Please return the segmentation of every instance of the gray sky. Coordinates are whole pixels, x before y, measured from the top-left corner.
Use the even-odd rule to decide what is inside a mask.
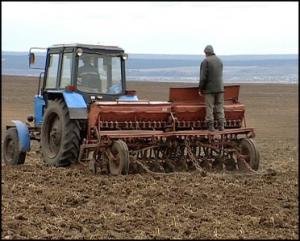
[[[128,53],[173,54],[203,54],[204,45],[210,44],[214,47],[216,54],[224,55],[239,54],[298,54],[298,2],[165,2],[19,2],[1,2],[2,16],[1,26],[2,32],[2,51],[28,51],[30,47],[46,47],[53,44],[73,42],[94,44],[115,45],[123,48]]]

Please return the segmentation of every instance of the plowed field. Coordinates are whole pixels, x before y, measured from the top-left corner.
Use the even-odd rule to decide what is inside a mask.
[[[298,146],[298,85],[241,85],[240,101],[246,105],[247,126],[256,128],[256,142],[260,152],[261,160],[258,174],[245,175],[222,173],[208,173],[207,177],[195,172],[176,173],[166,176],[151,175],[143,173],[124,176],[94,175],[85,167],[77,165],[66,168],[47,167],[41,160],[38,143],[34,143],[26,158],[25,165],[13,166],[2,165],[1,239],[178,239],[299,239]],[[2,77],[2,141],[6,125],[13,119],[26,120],[26,116],[33,113],[33,97],[37,90],[37,79],[26,77]],[[168,87],[182,86],[182,84],[128,82],[128,89],[136,89],[139,96],[151,100],[168,100]]]

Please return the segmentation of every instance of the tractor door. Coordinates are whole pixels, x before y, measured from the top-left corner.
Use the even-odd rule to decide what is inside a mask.
[[[37,93],[34,97],[34,117],[35,115],[34,122],[35,126],[39,126],[42,124],[43,120],[43,115],[45,103],[43,96],[41,94],[41,89],[42,81],[44,77],[46,62],[47,48],[37,47],[31,47],[29,51],[29,68],[31,69],[42,70],[39,75]]]

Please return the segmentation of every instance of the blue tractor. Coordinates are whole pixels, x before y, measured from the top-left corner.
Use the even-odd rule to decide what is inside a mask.
[[[54,45],[46,49],[46,61],[39,78],[38,94],[34,96],[34,117],[29,115],[27,123],[17,120],[13,120],[14,125],[8,126],[4,139],[3,146],[3,159],[6,164],[13,165],[22,164],[25,162],[26,154],[30,149],[30,140],[36,140],[40,141],[42,155],[45,162],[50,165],[59,166],[65,166],[77,161],[80,147],[80,145],[86,134],[88,118],[88,110],[91,103],[99,100],[104,101],[122,100],[131,101],[137,100],[137,95],[126,95],[125,68],[125,62],[127,55],[122,48],[110,46],[79,44],[75,44],[64,44]],[[31,48],[29,52],[29,68],[40,68],[35,66],[38,52],[43,48]],[[30,126],[28,122],[33,122]]]

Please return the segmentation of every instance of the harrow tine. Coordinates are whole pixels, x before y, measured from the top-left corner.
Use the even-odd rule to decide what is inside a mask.
[[[152,147],[149,151],[149,156],[151,160],[153,157],[153,149]]]
[[[200,166],[193,153],[190,146],[188,139],[185,139],[185,145],[187,153],[187,154],[195,167],[201,174],[202,176],[206,176],[206,170],[205,172],[201,166]]]
[[[148,159],[148,155],[146,154],[148,154],[148,150],[144,150],[142,153],[142,158],[144,159]]]

